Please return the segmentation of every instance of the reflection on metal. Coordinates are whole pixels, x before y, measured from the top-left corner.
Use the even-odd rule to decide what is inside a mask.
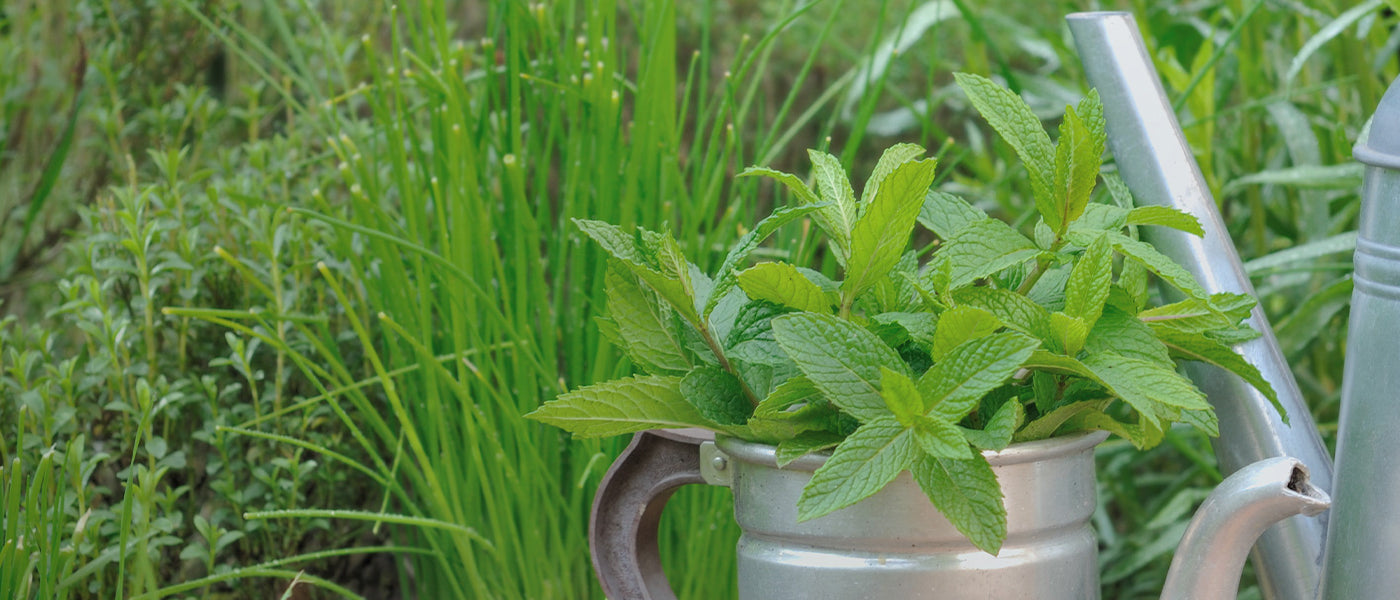
[[[1327,494],[1309,483],[1306,469],[1298,460],[1291,458],[1272,458],[1244,467],[1229,477],[1216,488],[1198,510],[1178,546],[1161,595],[1162,600],[1233,600],[1236,596],[1243,567],[1250,548],[1264,531],[1281,520],[1296,515],[1316,515],[1327,509],[1330,501]]]
[[[1367,165],[1363,186],[1348,337],[1337,446],[1335,506],[1331,513],[1321,597],[1331,600],[1363,598],[1393,598],[1400,589],[1400,569],[1393,568],[1400,549],[1400,474],[1395,463],[1400,453],[1400,416],[1395,395],[1400,388],[1400,370],[1395,366],[1400,337],[1400,80],[1390,86],[1373,117],[1369,138],[1355,148],[1354,158]]]
[[[1091,600],[1099,597],[1097,539],[1089,522],[1096,505],[1093,447],[1107,437],[1106,432],[1092,432],[1015,445],[1001,452],[984,452],[999,480],[1006,501],[1008,536],[997,557],[979,550],[938,511],[906,471],[874,496],[825,516],[799,523],[798,498],[826,457],[810,454],[778,469],[775,447],[722,438],[716,444],[729,458],[736,517],[743,532],[738,545],[739,598],[746,600],[785,598],[932,600],[950,598],[1039,598],[1047,600]]]
[[[1254,292],[1188,146],[1130,13],[1078,13],[1067,17],[1089,80],[1102,97],[1111,148],[1120,173],[1140,203],[1172,206],[1197,216],[1206,232],[1203,238],[1164,228],[1144,228],[1144,234],[1157,248],[1190,270],[1208,292]],[[1256,308],[1249,322],[1264,335],[1237,348],[1275,388],[1291,422],[1285,425],[1264,396],[1243,381],[1211,366],[1193,365],[1190,374],[1211,400],[1219,416],[1221,435],[1212,443],[1223,470],[1228,473],[1265,458],[1293,456],[1307,465],[1318,488],[1331,489],[1332,463],[1261,308]],[[1306,600],[1315,597],[1326,525],[1326,515],[1293,517],[1266,532],[1256,547],[1256,567],[1266,599]]]

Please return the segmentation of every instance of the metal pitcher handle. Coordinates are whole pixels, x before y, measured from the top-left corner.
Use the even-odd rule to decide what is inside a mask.
[[[618,600],[675,600],[675,595],[662,569],[657,538],[659,521],[664,507],[674,491],[682,485],[705,483],[701,470],[701,443],[713,441],[713,432],[697,429],[680,430],[655,430],[639,432],[606,473],[597,492],[590,517],[589,537],[593,566],[606,597]]]

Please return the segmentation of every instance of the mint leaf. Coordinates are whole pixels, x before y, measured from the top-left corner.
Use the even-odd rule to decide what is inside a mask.
[[[1075,107],[1076,115],[1081,118],[1085,127],[1091,136],[1106,139],[1106,121],[1104,116],[1102,103],[1099,94],[1096,89],[1091,88],[1088,94]]]
[[[886,276],[899,260],[909,242],[910,236],[928,189],[934,179],[935,159],[908,161],[901,164],[885,178],[881,188],[855,224],[851,236],[850,256],[842,289],[845,298],[853,298],[880,279]]]
[[[1089,355],[1081,362],[1122,399],[1144,416],[1157,415],[1156,404],[1192,410],[1206,410],[1210,408],[1203,395],[1193,384],[1170,367],[1163,364],[1107,353]]]
[[[1031,422],[1014,434],[1013,441],[1018,442],[1032,441],[1051,438],[1064,423],[1081,414],[1091,411],[1102,411],[1112,400],[1105,399],[1074,402],[1061,406]]]
[[[1002,221],[990,218],[969,225],[951,239],[935,255],[932,266],[935,270],[945,263],[950,267],[950,289],[957,289],[972,283],[977,279],[989,276],[1007,268],[1021,264],[1037,255],[1040,251],[1033,242]]]
[[[840,435],[832,432],[822,431],[809,431],[798,435],[794,438],[782,441],[777,446],[775,454],[776,463],[779,468],[783,468],[798,458],[837,446],[844,438]]]
[[[819,198],[804,182],[795,175],[779,171],[766,167],[750,166],[736,176],[736,178],[755,176],[761,176],[771,178],[787,187],[797,199],[800,205],[815,205],[820,203]]]
[[[694,369],[680,381],[680,390],[685,399],[693,405],[702,416],[721,425],[739,425],[744,423],[750,415],[752,408],[745,396],[741,383],[734,375],[717,366],[705,365]]]
[[[1113,251],[1106,238],[1098,237],[1083,253],[1076,262],[1066,283],[1064,314],[1083,319],[1086,326],[1091,328],[1102,313],[1112,283]]]
[[[1249,317],[1256,303],[1255,299],[1245,294],[1218,293],[1211,296],[1208,302],[1196,299],[1190,299],[1141,311],[1138,315],[1141,320],[1156,324],[1168,325],[1175,329],[1198,332],[1225,330],[1236,328],[1242,320]]]
[[[1117,231],[1126,226],[1126,221],[1130,209],[1099,203],[1090,203],[1085,206],[1085,212],[1074,222],[1070,226],[1070,231],[1079,232]]]
[[[850,246],[851,235],[858,217],[858,209],[856,205],[854,194],[844,169],[837,158],[827,153],[809,149],[808,154],[813,165],[816,188],[821,199],[830,205],[818,213],[824,216],[833,229],[828,231],[828,235],[836,242],[838,261],[844,265]]]
[[[922,155],[926,152],[924,148],[915,144],[901,143],[887,148],[882,154],[871,174],[867,180],[862,193],[858,212],[863,212],[877,196],[880,189],[887,177],[904,164]]]
[[[923,457],[910,468],[914,479],[939,511],[978,548],[992,555],[997,555],[1007,534],[1006,511],[1001,490],[991,466],[981,454],[975,454],[970,460],[957,460],[934,457]]]
[[[656,374],[683,372],[689,370],[691,364],[685,353],[672,321],[673,309],[649,300],[650,292],[642,289],[632,274],[620,272],[623,267],[615,261],[605,275],[607,305],[619,337],[624,343],[623,347],[636,364],[649,373]]]
[[[1015,373],[1039,346],[1039,342],[1018,333],[1005,332],[968,341],[952,350],[942,361],[934,364],[919,380],[918,387],[925,400],[931,407],[930,414],[955,424],[972,411],[984,395],[999,386]]]
[[[1051,314],[1052,328],[1055,332],[1060,346],[1064,349],[1065,355],[1074,356],[1083,348],[1089,330],[1084,320],[1078,317],[1073,317],[1059,312]]]
[[[958,306],[943,313],[939,318],[938,326],[934,333],[930,354],[933,361],[940,361],[954,348],[970,340],[987,336],[1003,327],[1003,323],[989,311],[971,306]]]
[[[925,455],[944,458],[963,459],[971,458],[972,454],[966,439],[959,428],[940,418],[919,415],[915,421],[913,433],[915,440]]]
[[[779,208],[758,224],[755,228],[744,235],[727,254],[717,273],[718,278],[713,291],[709,296],[702,312],[702,316],[708,317],[719,301],[732,287],[736,281],[735,271],[754,249],[781,227],[816,211],[826,206],[821,204],[809,204],[804,206]]]
[[[1054,337],[1050,322],[1050,312],[1027,297],[1009,290],[985,287],[970,287],[955,291],[950,295],[958,305],[981,308],[990,312],[1010,328],[1032,336],[1048,344]]]
[[[1105,310],[1103,315],[1091,330],[1085,344],[1086,349],[1091,353],[1108,353],[1155,362],[1168,366],[1172,364],[1167,348],[1159,341],[1152,329],[1139,319],[1110,307]]]
[[[771,329],[771,320],[775,317],[792,312],[790,308],[770,302],[761,300],[754,300],[746,303],[740,308],[727,337],[724,341],[726,348],[731,348],[745,341],[758,340],[774,341]]]
[[[1067,108],[1060,129],[1060,138],[1056,146],[1055,163],[1055,183],[1056,201],[1054,218],[1046,216],[1046,223],[1058,233],[1062,233],[1083,213],[1097,179],[1104,149],[1105,137],[1093,135],[1073,108]]]
[[[790,378],[780,384],[755,408],[746,425],[754,435],[773,444],[801,437],[808,432],[832,430],[838,412],[823,399],[819,390],[806,377],[798,375]]]
[[[1054,205],[1053,180],[1055,150],[1040,121],[1021,98],[1009,90],[984,77],[965,73],[954,73],[955,80],[977,110],[992,127],[1015,151],[1026,167],[1030,177],[1036,207],[1053,229],[1060,230],[1060,222],[1051,221],[1057,213]]]
[[[876,493],[910,465],[917,458],[917,447],[912,438],[912,430],[904,427],[893,416],[883,416],[861,426],[837,447],[825,464],[814,473],[798,501],[798,522],[807,521],[851,505]]]
[[[623,265],[676,309],[678,314],[696,328],[703,326],[695,305],[694,294],[690,278],[691,266],[682,255],[674,239],[669,236],[643,230],[635,237],[626,235],[616,226],[599,221],[573,219],[577,226],[599,244]],[[642,239],[647,247],[647,256],[638,248],[638,238]]]
[[[960,429],[967,440],[980,449],[999,451],[1004,449],[1011,443],[1014,433],[1020,426],[1025,417],[1024,409],[1018,399],[1012,398],[1002,404],[989,420],[982,430]]]
[[[958,196],[935,190],[929,190],[918,217],[918,222],[936,234],[940,239],[947,240],[953,237],[968,225],[989,218],[986,214]]]
[[[902,373],[880,366],[881,378],[882,396],[888,409],[893,413],[900,423],[906,426],[913,426],[916,421],[926,410],[923,400],[914,382]]]
[[[1209,296],[1205,290],[1198,284],[1187,270],[1158,251],[1150,245],[1115,232],[1106,232],[1106,236],[1115,249],[1126,257],[1140,264],[1169,284],[1192,298],[1204,300]]]
[[[876,315],[871,318],[872,322],[879,325],[892,324],[897,325],[904,330],[909,339],[924,345],[931,345],[936,334],[939,317],[932,313],[887,312]]]
[[[603,437],[659,428],[674,428],[697,427],[723,431],[723,427],[706,419],[685,399],[680,390],[681,378],[672,376],[639,376],[590,385],[564,394],[529,413],[527,417],[571,432],[579,437]]]
[[[1284,423],[1288,423],[1287,415],[1270,383],[1264,378],[1257,368],[1227,346],[1201,333],[1179,330],[1163,326],[1152,327],[1159,340],[1176,356],[1184,359],[1208,363],[1233,373],[1248,382],[1261,392],[1271,403],[1283,419]]]
[[[1125,222],[1128,225],[1152,225],[1163,226],[1200,236],[1204,235],[1203,227],[1195,216],[1173,208],[1164,206],[1144,206],[1135,208],[1128,212]]]
[[[795,313],[773,319],[772,324],[774,335],[781,348],[828,399],[850,415],[865,423],[888,415],[879,387],[881,366],[900,371],[905,367],[897,353],[881,341],[876,335],[853,323],[830,316],[811,313]]]
[[[799,272],[792,264],[778,262],[767,262],[758,264],[738,274],[737,280],[740,287],[751,299],[762,300],[804,311],[819,313],[829,313],[831,305],[823,291]]]

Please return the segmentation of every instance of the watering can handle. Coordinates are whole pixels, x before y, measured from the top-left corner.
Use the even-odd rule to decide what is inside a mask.
[[[594,568],[606,597],[622,600],[674,600],[675,596],[663,571],[659,556],[657,534],[663,508],[674,491],[682,485],[705,482],[700,471],[700,450],[702,442],[713,440],[713,434],[702,430],[640,431],[604,476],[596,495],[590,520],[589,539]]]

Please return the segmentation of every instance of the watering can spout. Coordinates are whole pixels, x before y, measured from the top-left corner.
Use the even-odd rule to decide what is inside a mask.
[[[1295,458],[1277,457],[1256,462],[1237,471],[1220,484],[1204,502],[1189,525],[1176,552],[1161,596],[1163,600],[1231,600],[1235,598],[1244,564],[1257,539],[1271,526],[1292,516],[1320,514],[1331,505],[1328,494],[1311,483],[1305,466]]]

